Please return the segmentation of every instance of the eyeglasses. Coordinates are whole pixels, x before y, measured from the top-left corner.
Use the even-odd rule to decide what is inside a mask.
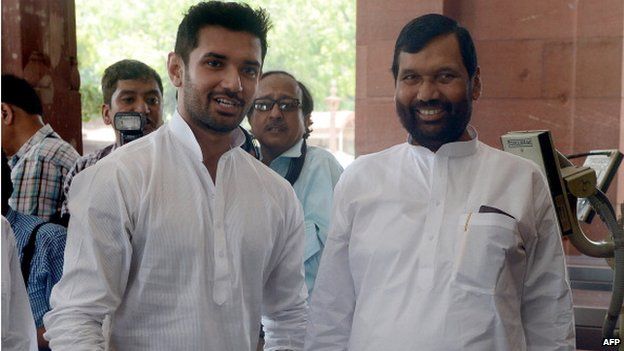
[[[278,100],[266,99],[258,99],[253,102],[254,109],[263,112],[270,111],[276,103],[279,109],[283,112],[291,112],[296,110],[301,107],[301,102],[297,99],[286,98]]]

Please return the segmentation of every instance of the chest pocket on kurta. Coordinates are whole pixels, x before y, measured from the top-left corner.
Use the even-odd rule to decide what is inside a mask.
[[[453,280],[460,288],[487,294],[494,294],[495,289],[501,273],[505,266],[506,258],[509,254],[523,244],[518,229],[517,221],[513,218],[502,214],[494,213],[473,213],[460,216],[459,225],[458,248],[453,276]]]

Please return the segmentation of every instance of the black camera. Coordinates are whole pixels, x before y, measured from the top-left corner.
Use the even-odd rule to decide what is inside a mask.
[[[139,138],[143,136],[143,129],[146,122],[145,117],[141,113],[137,112],[117,112],[114,117],[114,125],[116,130],[120,133],[121,137],[120,144],[123,145],[129,142]]]

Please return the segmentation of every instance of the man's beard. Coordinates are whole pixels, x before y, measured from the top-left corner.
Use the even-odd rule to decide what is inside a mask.
[[[205,101],[203,101],[200,95],[195,88],[195,85],[190,81],[189,77],[185,73],[184,92],[184,100],[183,102],[185,111],[189,114],[189,118],[207,129],[223,134],[228,133],[233,130],[236,129],[245,116],[246,109],[241,109],[241,114],[234,119],[235,123],[220,123],[211,113],[209,109],[210,105],[214,97],[214,92],[209,93]],[[229,98],[237,101],[244,106],[244,102],[234,93],[224,92],[219,95],[225,95]]]
[[[444,144],[459,140],[465,131],[471,116],[472,108],[472,102],[469,97],[463,101],[455,104],[438,100],[434,100],[426,102],[418,101],[407,106],[396,100],[396,109],[402,125],[408,132],[412,138],[412,142],[435,151]],[[420,118],[417,111],[422,108],[426,107],[435,108],[439,108],[444,111],[444,115],[441,120],[430,122],[425,121]]]

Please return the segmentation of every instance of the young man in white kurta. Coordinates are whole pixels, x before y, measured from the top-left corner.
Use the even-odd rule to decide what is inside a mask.
[[[123,146],[77,176],[69,192],[70,220],[63,277],[52,293],[52,311],[45,316],[46,336],[54,350],[103,350],[102,326],[104,316],[111,315],[111,347],[118,350],[208,350],[251,351],[256,349],[262,314],[266,332],[266,350],[302,350],[306,320],[306,294],[303,271],[303,214],[294,192],[287,182],[240,148],[244,141],[238,126],[251,103],[266,51],[267,14],[241,3],[209,1],[192,6],[180,24],[174,52],[170,53],[167,65],[169,75],[178,93],[178,106],[171,121],[152,134]]]
[[[557,221],[545,178],[534,164],[481,143],[474,128],[467,125],[470,118],[471,100],[478,99],[481,83],[475,57],[467,60],[460,53],[457,23],[441,15],[428,15],[410,22],[400,34],[408,43],[397,42],[395,66],[397,112],[410,135],[408,142],[374,154],[360,157],[344,172],[336,187],[331,227],[312,299],[306,346],[309,351],[344,350],[474,350],[520,351],[574,350],[574,328],[572,304]],[[438,26],[443,30],[414,45],[410,39]]]
[[[301,342],[305,323],[305,288],[303,277],[303,217],[301,208],[290,184],[238,147],[244,139],[233,140],[232,149],[221,157],[215,186],[202,162],[200,150],[189,127],[177,113],[169,123],[155,132],[120,149],[78,175],[72,189],[93,189],[89,191],[70,191],[69,209],[72,214],[66,251],[66,270],[52,296],[53,311],[46,315],[47,337],[52,339],[52,346],[74,350],[89,349],[86,345],[102,345],[103,339],[100,325],[104,316],[112,315],[111,343],[124,350],[253,350],[257,342],[261,311],[266,315],[265,327],[272,336],[266,340],[274,345],[289,346],[293,337]]]

